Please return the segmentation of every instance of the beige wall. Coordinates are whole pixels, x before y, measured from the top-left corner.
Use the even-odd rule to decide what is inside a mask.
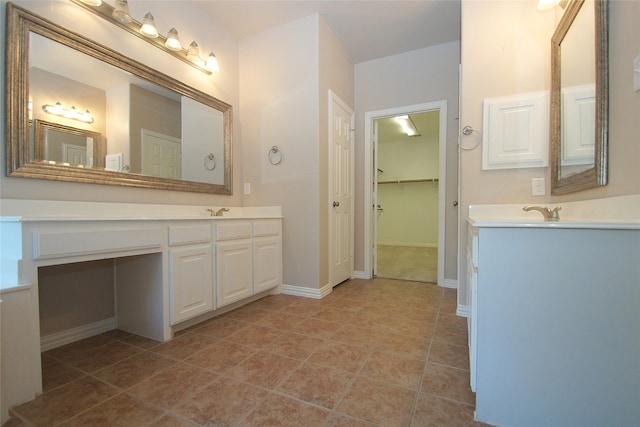
[[[445,280],[455,280],[457,272],[457,209],[452,205],[457,198],[457,162],[458,98],[459,42],[451,42],[431,47],[357,64],[355,70],[356,141],[355,154],[356,163],[355,172],[355,260],[354,265],[356,271],[363,271],[365,263],[364,242],[364,215],[370,213],[364,206],[364,187],[365,183],[364,168],[365,121],[364,116],[366,112],[444,100],[447,100],[446,157],[445,232]]]
[[[215,51],[221,67],[220,73],[209,76],[158,50],[145,41],[127,33],[114,25],[86,11],[69,1],[31,1],[19,0],[14,3],[139,61],[204,92],[231,104],[237,113],[239,95],[238,42],[227,30],[209,18],[196,7],[180,2],[154,2],[152,6],[147,2],[131,2],[130,9],[134,17],[142,17],[151,8],[160,31],[166,31],[172,26],[179,28],[181,40],[186,43],[196,39],[202,49]],[[0,176],[0,193],[3,198],[94,201],[143,203],[169,203],[198,205],[241,206],[242,162],[234,162],[234,196],[220,196],[197,193],[178,192],[86,184],[80,184],[7,177],[5,167],[5,149],[0,154],[2,169]],[[239,129],[239,120],[234,121],[235,147],[238,141]],[[3,26],[5,21],[6,0],[2,0],[1,6]],[[5,31],[0,33],[0,44],[5,47]],[[4,82],[4,54],[0,71],[0,76]],[[0,85],[0,95],[5,99],[5,86]],[[4,120],[0,134],[4,138]],[[4,113],[5,106],[3,101],[0,108]]]
[[[243,203],[248,206],[279,204],[283,207],[283,234],[284,284],[312,288],[320,288],[328,283],[328,190],[327,185],[328,131],[328,89],[334,90],[346,103],[353,103],[353,70],[347,55],[318,15],[313,15],[254,36],[241,42],[240,49],[241,102],[243,182],[251,184],[252,194],[243,196]],[[268,152],[275,145],[282,151],[282,162],[275,166],[269,163]]]
[[[640,145],[636,125],[640,112],[640,92],[633,93],[632,61],[640,52],[640,1],[610,1],[609,39],[610,45],[609,59],[610,63],[609,185],[563,196],[550,197],[550,168],[515,169],[487,171],[481,171],[481,149],[462,152],[460,161],[461,177],[461,231],[460,242],[466,242],[466,223],[469,205],[491,203],[543,204],[599,198],[640,193],[640,169],[637,165],[640,155]],[[471,125],[482,131],[482,99],[550,89],[550,39],[555,27],[554,13],[543,13],[536,10],[534,0],[513,2],[495,1],[462,1],[462,62],[460,126]],[[459,281],[459,304],[466,305],[467,295],[465,245],[459,247],[460,260]],[[547,196],[531,196],[531,179],[535,177],[545,177]]]

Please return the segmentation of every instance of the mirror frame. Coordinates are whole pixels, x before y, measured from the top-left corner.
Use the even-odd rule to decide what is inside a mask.
[[[11,3],[7,3],[6,78],[7,103],[6,130],[7,176],[62,181],[111,185],[226,195],[232,195],[232,106],[100,44],[34,14]],[[34,160],[35,148],[29,141],[30,123],[28,111],[29,87],[29,35],[31,31],[142,78],[171,90],[222,112],[224,117],[224,184],[213,184],[157,177],[137,174],[50,164],[45,160]]]
[[[552,70],[551,83],[551,130],[551,195],[559,195],[579,191],[607,184],[608,140],[608,0],[595,0],[595,82],[596,89],[595,124],[595,147],[594,166],[586,170],[564,178],[560,178],[561,144],[561,59],[561,44],[584,3],[584,0],[571,0],[554,33],[551,40],[551,66]]]

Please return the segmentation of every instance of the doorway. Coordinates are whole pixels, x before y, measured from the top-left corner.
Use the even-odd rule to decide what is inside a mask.
[[[365,192],[365,207],[371,214],[365,216],[365,230],[370,230],[365,237],[365,267],[372,277],[376,276],[435,283],[442,285],[444,281],[444,222],[446,138],[446,100],[365,113],[365,125],[368,130],[365,140],[365,154],[370,157],[366,160],[370,170],[365,172],[370,178],[367,183],[370,187]]]

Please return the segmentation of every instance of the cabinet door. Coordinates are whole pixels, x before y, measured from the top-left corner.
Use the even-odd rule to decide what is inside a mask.
[[[242,239],[240,240],[230,240],[217,243],[216,269],[217,271],[217,307],[221,307],[228,304],[253,295],[252,248],[252,239]]]
[[[282,283],[282,259],[281,240],[279,235],[274,236],[255,238],[253,243],[254,259],[254,292],[257,293],[277,286]]]
[[[212,247],[208,245],[203,245],[179,247],[170,249],[170,285],[171,325],[207,312],[213,309],[213,296]]]

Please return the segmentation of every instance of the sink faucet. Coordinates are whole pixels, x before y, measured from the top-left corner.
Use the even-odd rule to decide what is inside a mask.
[[[229,211],[229,208],[223,207],[225,208],[221,208],[216,211],[215,211],[212,209],[206,209],[210,214],[212,216],[223,216],[223,213]]]
[[[559,216],[558,211],[561,210],[561,207],[556,207],[552,209],[547,207],[533,206],[528,205],[522,208],[525,211],[535,210],[541,212],[543,216],[545,221],[550,221],[555,222],[559,221]]]

